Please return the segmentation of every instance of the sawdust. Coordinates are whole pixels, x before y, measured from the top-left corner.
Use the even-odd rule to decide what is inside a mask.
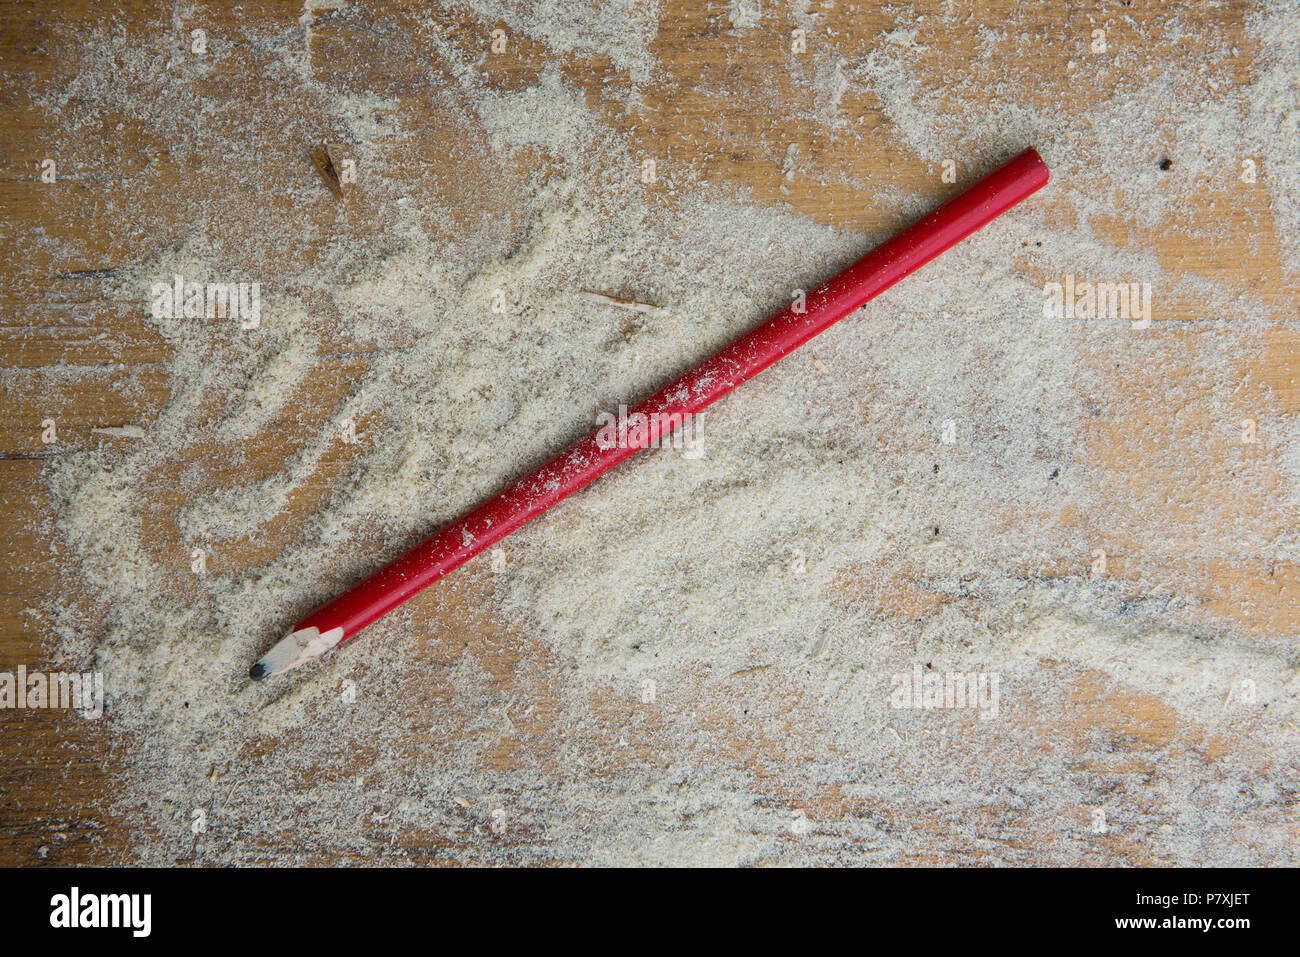
[[[1135,275],[1214,314],[1251,315],[1204,351],[1205,375],[1221,378],[1260,326],[1284,320],[1269,304],[1088,228],[1120,207],[1140,225],[1158,225],[1246,142],[1260,155],[1278,230],[1294,271],[1300,190],[1294,167],[1296,7],[1270,8],[1248,24],[1261,49],[1245,83],[1212,56],[1142,76],[1080,115],[970,74],[941,97],[922,61],[965,19],[901,11],[865,54],[822,53],[805,69],[816,122],[834,136],[855,136],[845,97],[876,96],[897,145],[923,161],[979,156],[984,166],[1031,142],[1048,158],[1069,222],[1036,204],[1003,219],[703,414],[703,455],[653,454],[620,469],[505,541],[495,571],[483,555],[416,616],[403,608],[318,665],[270,686],[249,686],[245,669],[302,612],[593,427],[595,412],[644,395],[890,233],[848,234],[676,169],[664,202],[638,181],[642,154],[555,65],[520,87],[489,84],[483,51],[468,53],[426,20],[415,34],[377,25],[391,43],[420,42],[464,110],[464,149],[501,170],[545,165],[521,183],[514,227],[465,225],[402,194],[405,173],[380,159],[411,137],[412,103],[388,91],[334,90],[312,68],[323,15],[350,16],[338,3],[308,3],[296,28],[253,40],[301,81],[370,177],[359,187],[392,197],[379,240],[334,239],[288,283],[265,277],[261,327],[250,332],[181,318],[143,320],[170,351],[171,397],[131,444],[54,458],[46,472],[69,581],[91,586],[87,607],[52,599],[42,618],[61,641],[55,657],[103,669],[113,730],[131,742],[117,813],[138,827],[140,861],[311,861],[316,855],[410,862],[441,842],[477,842],[457,860],[675,864],[906,860],[926,838],[926,814],[942,804],[991,806],[1066,825],[1000,860],[1040,863],[1083,860],[1088,807],[1108,805],[1124,835],[1167,863],[1283,862],[1294,853],[1281,827],[1240,846],[1231,825],[1241,799],[1272,807],[1295,785],[1297,671],[1293,636],[1253,637],[1196,614],[1193,582],[1135,570],[1121,581],[1088,573],[1096,538],[1083,524],[1044,525],[1057,512],[1099,509],[1103,468],[1082,444],[1105,396],[1092,357],[1111,339],[1158,365],[1161,343],[1133,337],[1123,321],[1067,325],[1042,313],[1042,274]],[[167,36],[149,46],[114,33],[87,39],[78,80],[42,105],[71,135],[106,109],[152,115],[161,135],[201,146],[216,136],[195,119],[236,108],[174,81],[221,64],[180,54]],[[637,104],[655,79],[655,5],[469,3],[485,33],[499,23],[558,54],[606,58],[621,75],[620,109]],[[1060,699],[1062,668],[1078,688],[1100,681],[1122,712],[1137,694],[1153,696],[1169,725],[1268,742],[1273,767],[1231,750],[1208,775],[1198,755],[1149,718],[1085,745],[1098,775],[1080,775],[1053,719],[1087,706]],[[1003,721],[889,708],[888,677],[921,661],[931,670],[1000,673]],[[140,253],[111,293],[146,310],[150,283],[176,274],[198,282],[238,282],[221,239],[196,230]],[[1230,537],[1248,556],[1295,549],[1250,517],[1191,515],[1176,553]],[[328,408],[302,409],[338,352],[368,359]],[[279,468],[253,476],[237,466],[269,432],[288,436]],[[733,1],[723,19],[738,38],[759,33],[775,14]],[[987,850],[988,832],[957,816],[946,823],[973,860]],[[1127,735],[1160,755],[1155,767],[1111,766]],[[578,291],[595,290],[657,306],[634,319]],[[1140,535],[1158,503],[1137,500],[1113,531]],[[273,217],[248,248],[285,242],[302,227]],[[932,196],[881,193],[902,220],[930,205]],[[981,56],[992,59],[1017,28],[979,29]],[[510,636],[511,665],[473,639],[478,633]],[[1146,155],[1156,142],[1181,145],[1168,173]],[[187,827],[194,807],[209,809],[209,830],[196,841]],[[197,587],[184,567],[196,547],[210,562]],[[840,803],[824,802],[806,829],[799,814],[830,787]],[[470,619],[466,638],[448,632],[438,610]],[[789,19],[814,31],[821,15],[802,2]],[[228,560],[265,536],[274,541],[251,562]],[[183,493],[173,508],[153,503],[171,480]],[[292,193],[301,205],[317,199],[306,175]],[[1137,144],[1123,162],[1109,162],[1117,141]],[[1278,461],[1300,481],[1293,443]],[[315,133],[296,119],[288,136],[308,143]],[[155,544],[160,521],[176,542],[169,552]],[[789,179],[800,153],[792,145],[780,169]]]

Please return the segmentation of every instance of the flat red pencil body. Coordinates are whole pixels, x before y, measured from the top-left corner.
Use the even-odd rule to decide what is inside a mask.
[[[657,443],[662,423],[678,422],[702,409],[833,324],[1048,183],[1049,171],[1036,151],[1029,148],[808,293],[801,312],[792,304],[636,405],[628,414],[643,413],[649,425],[611,448],[602,448],[595,431],[299,621],[291,634],[249,672],[255,679],[299,665],[349,638],[382,615],[645,446]]]

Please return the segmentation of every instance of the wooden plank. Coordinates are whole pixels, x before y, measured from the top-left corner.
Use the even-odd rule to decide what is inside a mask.
[[[315,844],[307,832],[266,833],[221,813],[227,777],[284,775],[285,794],[301,798],[313,783],[367,774],[380,747],[287,772],[270,764],[282,741],[250,740],[238,768],[213,769],[211,833],[155,832],[143,813],[123,813],[114,798],[127,780],[125,755],[106,725],[55,712],[0,710],[0,866],[132,861],[148,843],[180,863],[271,862],[569,863],[587,859],[627,821],[563,831],[558,817],[593,816],[643,769],[680,770],[739,782],[754,798],[737,833],[805,811],[816,829],[811,840],[781,829],[776,854],[791,862],[874,861],[884,835],[904,836],[909,850],[891,864],[1174,864],[1159,834],[1180,822],[1160,793],[1171,761],[1210,781],[1223,760],[1251,769],[1274,790],[1243,797],[1233,818],[1206,818],[1204,844],[1244,847],[1242,861],[1281,863],[1265,849],[1300,837],[1293,798],[1275,786],[1295,776],[1256,723],[1209,728],[1154,694],[1116,685],[1095,669],[1051,665],[992,745],[975,720],[901,729],[894,764],[843,781],[822,774],[824,756],[846,747],[815,701],[764,664],[727,674],[674,673],[669,699],[699,706],[644,708],[632,689],[611,682],[579,689],[582,709],[570,710],[574,679],[545,643],[486,615],[492,583],[477,565],[413,601],[393,651],[407,657],[390,715],[410,731],[391,749],[414,756],[460,744],[474,763],[504,772],[541,767],[558,783],[581,771],[586,791],[558,811],[549,793],[514,792],[511,831],[493,836],[480,805],[461,807],[456,828],[361,824],[368,849]],[[485,137],[439,90],[453,85],[430,53],[424,4],[397,4],[373,16],[318,12],[305,56],[316,84],[308,90],[262,45],[189,79],[199,91],[218,91],[230,110],[208,117],[204,143],[228,142],[229,153],[202,153],[155,116],[115,108],[61,128],[35,107],[78,77],[77,38],[110,22],[129,42],[148,43],[170,26],[171,10],[135,0],[113,10],[82,0],[65,4],[0,4],[1,103],[0,358],[5,429],[0,434],[0,668],[48,665],[53,641],[36,609],[64,581],[65,547],[52,523],[46,468],[60,454],[133,442],[93,429],[155,422],[176,385],[169,346],[143,317],[143,301],[120,289],[122,272],[201,229],[235,273],[294,277],[335,239],[384,241],[394,211],[365,188],[330,196],[307,160],[312,146],[335,137],[319,89],[369,91],[396,103],[408,135],[385,145],[382,163],[409,176],[412,207],[426,210],[430,232],[516,227],[516,192],[549,158],[523,155],[503,171],[490,162]],[[1290,325],[1270,324],[1253,348],[1232,355],[1232,382],[1206,379],[1207,323],[1256,321],[1250,306],[1223,317],[1193,298],[1169,296],[1150,335],[1160,363],[1081,329],[1076,345],[1097,387],[1076,464],[1089,470],[1086,507],[1043,500],[1007,512],[1007,529],[1030,524],[1104,547],[1117,588],[1167,573],[1193,584],[1192,602],[1168,619],[1195,632],[1228,628],[1294,659],[1300,623],[1300,566],[1294,553],[1264,548],[1294,530],[1298,509],[1274,454],[1285,439],[1272,426],[1300,411],[1300,342]],[[605,55],[558,51],[516,33],[507,56],[485,52],[494,23],[452,8],[438,21],[438,37],[480,62],[492,90],[523,90],[553,68],[671,180],[675,168],[846,229],[878,234],[900,225],[894,195],[946,196],[937,168],[909,153],[878,98],[853,89],[837,105],[845,127],[818,121],[826,92],[809,80],[840,51],[873,45],[898,24],[896,10],[809,3],[820,29],[802,60],[788,49],[792,19],[778,11],[761,31],[729,30],[727,5],[670,0],[651,48],[658,72],[629,107],[626,72]],[[1158,5],[1125,7],[1122,17],[1097,5],[994,2],[954,5],[971,16],[946,20],[913,67],[940,104],[994,104],[1008,74],[1081,114],[1141,79],[1196,55],[1212,37],[1240,47],[1233,69],[1245,80],[1253,48],[1242,26],[1248,3],[1190,4],[1182,41],[1145,44],[1165,12]],[[194,493],[242,478],[274,476],[374,361],[321,307],[319,370],[254,440],[217,448],[199,441],[149,479],[157,494],[140,507],[152,555],[167,572],[159,593],[202,602],[175,516]],[[1157,226],[1141,223],[1121,205],[1090,228],[1115,249],[1148,250],[1168,272],[1215,281],[1245,302],[1283,310],[1295,304],[1266,190],[1237,188],[1230,156],[1220,178]],[[1076,769],[1078,791],[1123,809],[1124,829],[1092,836],[1086,805],[1064,818],[1053,807],[981,803],[977,787],[954,805],[919,792],[927,776],[993,766],[1001,776],[1043,787],[1036,748]],[[839,601],[921,622],[947,607],[982,601],[941,591],[921,568],[902,560],[840,573]],[[219,546],[229,567],[251,567],[281,552],[355,462],[356,450],[340,443],[268,522]],[[208,5],[194,12],[214,47],[297,27],[299,3]],[[1099,16],[1113,27],[1112,42],[1145,50],[1081,80],[1068,69]],[[1087,577],[1091,554],[1063,550],[1008,573],[1053,580]],[[974,23],[998,24],[1015,12],[1025,27],[990,61],[978,55]],[[478,700],[458,700],[445,671],[470,658],[479,663]],[[482,726],[484,701],[503,711],[509,732]],[[1043,197],[1058,226],[1075,218],[1068,202]],[[666,828],[655,807],[631,797],[623,806]],[[1106,187],[1101,171],[1067,185],[1083,194]],[[1237,439],[1243,418],[1261,423],[1257,445]],[[1130,144],[1157,161],[1178,142]],[[40,183],[41,160],[57,159],[58,182]],[[1029,257],[1019,263],[1035,283],[1053,280]],[[287,223],[301,231],[301,244],[276,245]],[[939,19],[940,2],[915,4],[915,15]],[[883,446],[892,440],[887,424],[871,422]],[[66,595],[68,603],[93,603],[90,591]],[[49,419],[59,439],[41,441]]]

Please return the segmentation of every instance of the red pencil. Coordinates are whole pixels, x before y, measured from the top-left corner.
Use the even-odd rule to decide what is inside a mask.
[[[792,304],[638,404],[629,414],[643,413],[648,424],[611,448],[592,433],[301,620],[294,629],[249,670],[255,680],[302,665],[348,639],[388,611],[647,445],[657,445],[659,436],[798,347],[1046,184],[1049,171],[1037,152],[1029,148],[807,294],[802,310]]]

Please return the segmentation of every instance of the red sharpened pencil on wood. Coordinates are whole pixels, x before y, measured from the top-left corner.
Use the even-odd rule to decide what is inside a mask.
[[[627,440],[610,447],[593,432],[299,621],[288,634],[249,670],[254,681],[301,666],[354,636],[369,624],[644,447],[658,444],[658,437],[740,385],[1044,186],[1049,180],[1049,171],[1036,150],[1027,149],[861,258],[806,295],[802,310],[793,303],[639,403],[627,417],[643,426],[628,430]]]

